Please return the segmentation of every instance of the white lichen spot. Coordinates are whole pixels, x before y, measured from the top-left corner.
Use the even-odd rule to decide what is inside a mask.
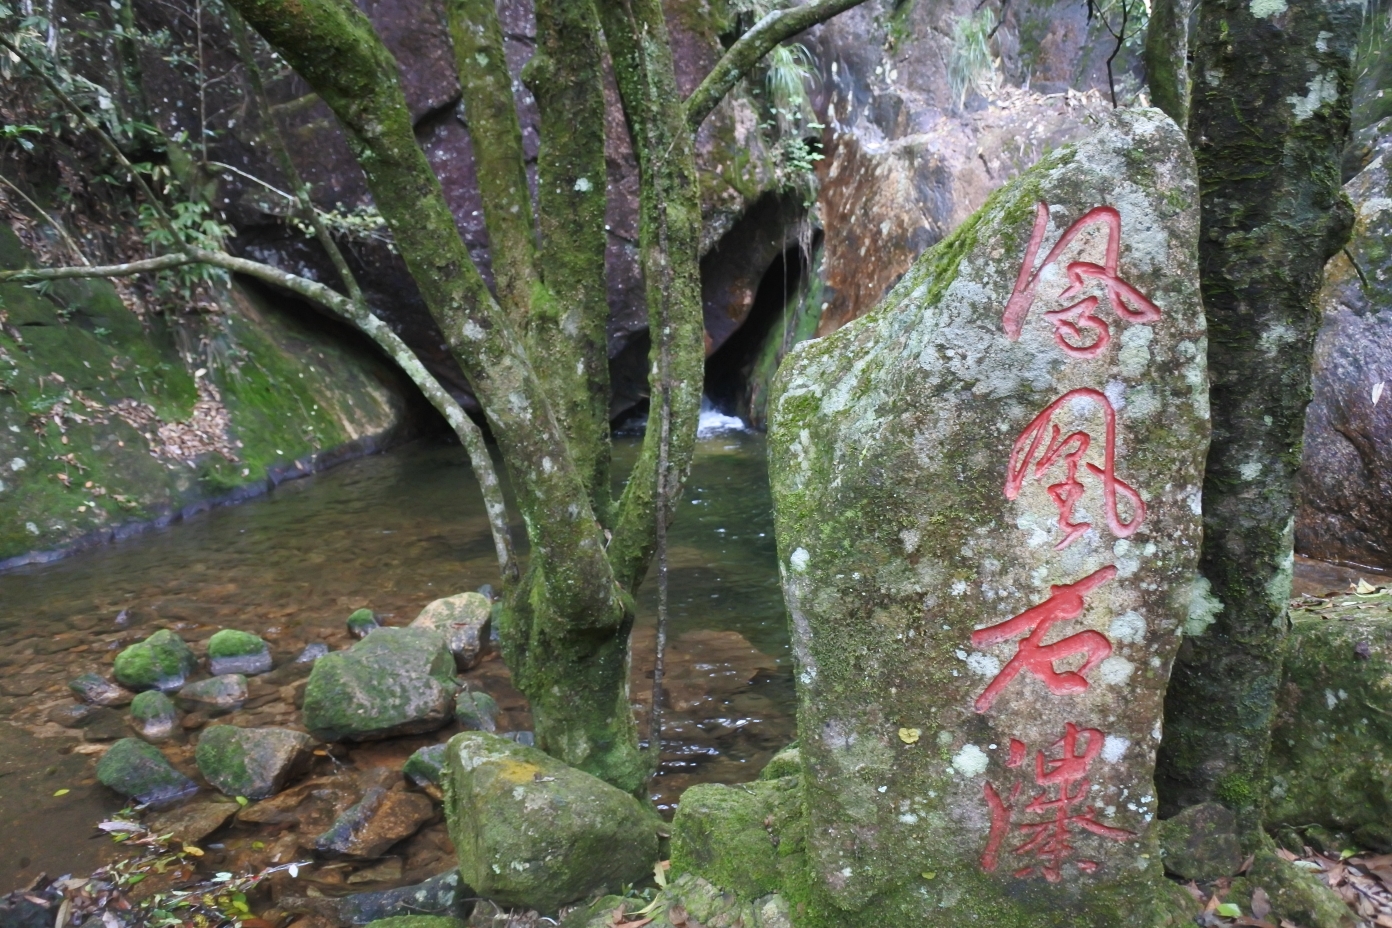
[[[1101,755],[1107,763],[1116,763],[1121,760],[1131,743],[1127,738],[1115,735],[1107,735],[1104,740]]]
[[[33,535],[39,535],[40,531],[38,527],[34,522],[30,521],[25,523],[26,531]]]
[[[1384,197],[1371,197],[1361,202],[1358,206],[1359,215],[1364,221],[1374,219],[1381,213],[1388,210],[1392,210],[1392,198]]]
[[[549,456],[544,456],[541,462],[543,473],[548,476],[555,472],[555,464]]]
[[[1125,658],[1118,656],[1112,656],[1103,661],[1097,668],[1097,677],[1100,682],[1111,685],[1123,685],[1129,680],[1135,669],[1134,664]]]
[[[966,592],[968,588],[968,584],[964,580],[958,579],[952,582],[950,589],[951,594],[954,596],[960,596]]]
[[[1194,581],[1191,590],[1188,614],[1183,624],[1183,634],[1190,636],[1201,636],[1224,608],[1223,603],[1213,595],[1210,582],[1206,577],[1198,576]]]
[[[920,543],[921,539],[920,533],[915,529],[906,528],[900,532],[899,536],[904,547],[906,554],[913,554],[917,549]]]
[[[462,331],[463,336],[472,341],[482,341],[486,336],[485,332],[474,320],[470,319],[465,322]]]
[[[1145,384],[1132,389],[1128,392],[1125,406],[1129,407],[1126,415],[1129,420],[1143,420],[1148,418],[1160,409],[1160,402],[1153,387]],[[1120,410],[1123,406],[1117,406]]]
[[[1251,13],[1255,18],[1262,19],[1279,15],[1286,12],[1288,8],[1286,0],[1250,0],[1249,7]]]
[[[23,470],[27,467],[27,463],[23,458],[15,457],[9,462],[9,466],[12,472],[18,472]]]
[[[1118,411],[1122,409],[1127,405],[1126,392],[1126,384],[1118,380],[1114,380],[1106,384],[1103,391],[1111,405]]]
[[[805,572],[810,561],[810,554],[805,548],[799,547],[791,555],[789,561],[792,568],[795,572],[801,573]]]
[[[1262,462],[1256,461],[1249,461],[1239,466],[1239,471],[1241,478],[1245,481],[1254,481],[1261,473],[1264,466]]]
[[[1140,644],[1144,642],[1147,629],[1146,621],[1140,613],[1132,610],[1114,618],[1109,627],[1109,637],[1114,641],[1130,644]]]
[[[593,188],[591,181],[585,177],[580,177],[575,181],[573,189],[577,192],[585,193],[590,192]]]
[[[1302,122],[1314,115],[1316,111],[1326,104],[1335,102],[1338,98],[1338,80],[1335,72],[1324,72],[1308,82],[1306,96],[1289,95],[1285,100],[1291,105],[1293,113],[1297,122]],[[1282,1],[1282,7],[1286,6]]]
[[[1325,689],[1325,698],[1328,709],[1333,710],[1337,705],[1339,701],[1338,695],[1333,691],[1329,689]]]
[[[965,663],[970,671],[982,677],[994,677],[1000,672],[1001,666],[997,658],[990,655],[978,652],[973,652],[965,657]]]
[[[955,754],[952,760],[952,767],[960,774],[965,777],[975,777],[984,773],[987,768],[989,761],[988,755],[978,747],[972,744],[966,744]]]
[[[1154,332],[1151,327],[1143,325],[1133,325],[1123,332],[1120,339],[1121,348],[1118,354],[1118,363],[1124,376],[1137,377],[1144,373],[1151,360],[1151,355],[1148,347],[1154,336]]]
[[[899,821],[904,824],[911,825],[916,824],[919,820],[917,815],[913,813],[907,813],[899,815]]]
[[[1202,490],[1194,487],[1188,495],[1188,503],[1190,510],[1195,516],[1202,516]]]

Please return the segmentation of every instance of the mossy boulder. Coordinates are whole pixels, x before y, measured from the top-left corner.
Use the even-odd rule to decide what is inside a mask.
[[[467,592],[453,596],[436,600],[425,606],[410,626],[433,629],[443,634],[460,670],[468,670],[476,664],[487,640],[492,604],[489,598],[477,592]]]
[[[264,799],[280,791],[291,778],[306,767],[310,758],[313,740],[302,732],[276,728],[242,728],[229,725],[218,725],[206,729],[199,738],[195,756],[200,771],[212,786],[228,796],[240,796],[255,800]]]
[[[1188,807],[1175,816],[1159,823],[1157,829],[1166,872],[1184,881],[1211,881],[1236,875],[1241,867],[1243,858],[1236,817],[1233,812],[1218,803],[1203,803]]]
[[[216,633],[208,640],[207,653],[210,671],[213,675],[232,674],[254,675],[268,672],[273,666],[268,644],[257,635],[233,629],[223,629]]]
[[[1244,915],[1252,914],[1252,900],[1257,888],[1264,890],[1271,911],[1262,919],[1269,924],[1292,924],[1307,928],[1355,928],[1362,924],[1350,908],[1313,873],[1301,870],[1275,853],[1273,847],[1268,843],[1255,853],[1252,865],[1245,874],[1232,880],[1226,900],[1238,905]]]
[[[748,902],[797,884],[806,865],[803,836],[803,796],[798,777],[791,776],[736,785],[696,784],[684,792],[672,823],[671,852],[671,875],[692,873]]]
[[[103,756],[97,764],[96,772],[98,781],[124,796],[142,803],[161,805],[175,801],[197,791],[197,784],[174,768],[158,749],[136,738],[125,738],[116,742]]]
[[[466,730],[476,730],[494,733],[497,729],[496,720],[499,710],[497,703],[491,696],[484,692],[465,690],[458,694],[455,703],[455,719]]]
[[[173,733],[176,720],[176,708],[172,700],[161,691],[153,690],[137,694],[130,706],[130,722],[139,734],[147,740],[162,740],[168,738]]]
[[[332,901],[332,915],[335,921],[348,925],[383,924],[389,919],[396,921],[403,918],[434,918],[451,922],[468,917],[473,908],[475,893],[462,882],[457,871],[451,870],[417,884],[376,891],[351,894]]]
[[[562,923],[563,928],[606,928],[643,918],[651,918],[646,928],[690,928],[695,925],[712,926],[736,926],[740,928],[793,928],[792,908],[788,899],[778,894],[771,894],[752,901],[746,901],[691,873],[685,873],[671,879],[654,901],[656,905],[649,915],[637,916],[636,911],[648,908],[637,899],[614,896],[603,897],[586,907],[577,908]]]
[[[1267,820],[1274,828],[1316,826],[1348,836],[1353,843],[1392,852],[1392,618],[1383,616],[1330,619],[1296,616],[1286,646],[1283,682],[1269,760],[1270,790]]]
[[[792,350],[779,370],[770,402],[769,459],[779,557],[796,668],[808,883],[799,922],[809,928],[901,925],[1103,926],[1180,924],[1193,907],[1164,876],[1152,824],[1158,806],[1153,777],[1166,685],[1196,587],[1204,456],[1209,438],[1206,330],[1198,284],[1199,194],[1193,158],[1183,133],[1158,110],[1138,107],[1100,116],[1092,136],[1047,155],[920,258],[870,314]],[[1056,808],[1067,808],[1061,835],[1045,827]]]
[[[350,614],[346,621],[347,630],[355,637],[364,638],[373,631],[381,626],[374,612],[367,608],[361,608]]]
[[[440,633],[426,629],[380,627],[348,650],[328,654],[315,662],[306,687],[303,706],[304,724],[316,738],[327,741],[361,741],[435,730],[449,721],[453,713],[455,662]]]
[[[607,888],[616,889],[649,876],[657,859],[659,821],[630,795],[545,753],[484,732],[463,732],[448,741],[445,807],[450,834],[457,850],[461,878],[480,895],[503,905],[533,908],[552,914],[562,905]]]
[[[197,659],[186,643],[173,631],[161,628],[144,640],[126,648],[117,655],[113,670],[116,680],[124,686],[137,691],[155,689],[170,691],[179,689],[197,666]]]
[[[801,772],[801,757],[796,741],[776,753],[769,761],[759,775],[760,780],[775,780],[790,776],[798,776]]]
[[[442,916],[416,915],[389,917],[368,923],[368,928],[465,928],[465,923],[460,919]]]

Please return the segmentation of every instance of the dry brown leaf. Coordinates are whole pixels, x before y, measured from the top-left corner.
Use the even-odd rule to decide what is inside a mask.
[[[1241,916],[1235,919],[1234,924],[1241,926],[1249,926],[1249,928],[1278,928],[1271,923],[1258,918],[1245,916]]]
[[[1206,897],[1193,880],[1182,887],[1191,895],[1196,903],[1201,905],[1205,903]]]
[[[1254,916],[1259,919],[1264,919],[1271,911],[1271,906],[1269,897],[1266,891],[1261,887],[1256,887],[1252,894],[1251,903],[1251,909]]]
[[[1374,920],[1374,925],[1378,928],[1392,928],[1392,915],[1382,914],[1378,914]]]
[[[1254,864],[1255,860],[1255,852],[1245,859],[1238,871],[1238,875],[1246,874]]]
[[[1299,858],[1294,854],[1283,848],[1278,847],[1276,851],[1277,855],[1287,862],[1293,862]]]

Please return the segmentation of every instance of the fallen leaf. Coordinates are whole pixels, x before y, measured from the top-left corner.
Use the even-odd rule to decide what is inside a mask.
[[[1247,857],[1238,870],[1238,875],[1246,874],[1255,862],[1255,852]]]
[[[1372,387],[1371,395],[1372,397],[1372,404],[1376,406],[1384,390],[1385,382],[1380,381]]]
[[[1189,882],[1182,887],[1191,895],[1196,903],[1202,905],[1205,901],[1205,896],[1194,881]]]
[[[190,854],[196,857],[203,857],[205,852],[201,849],[192,845],[184,845],[183,849],[184,853]]]
[[[921,734],[921,730],[917,728],[905,728],[901,727],[898,731],[898,735],[903,743],[911,745],[919,741]]]
[[[1239,906],[1233,903],[1221,903],[1216,908],[1216,914],[1224,917],[1233,918],[1237,918],[1241,916],[1241,910]]]
[[[934,880],[936,877],[936,871],[926,871],[921,874],[924,879],[930,881]]]
[[[1265,918],[1270,913],[1271,909],[1269,897],[1263,887],[1258,887],[1252,892],[1251,906],[1252,912],[1255,917],[1259,919]]]
[[[60,797],[69,794],[71,791],[67,788],[56,790],[53,794],[54,797]]]
[[[1371,585],[1365,580],[1360,577],[1356,588],[1356,592],[1361,595],[1368,595],[1377,591],[1377,588]]]

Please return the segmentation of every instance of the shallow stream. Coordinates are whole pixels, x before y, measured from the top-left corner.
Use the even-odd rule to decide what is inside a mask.
[[[191,521],[49,564],[0,575],[0,716],[15,723],[0,728],[0,892],[25,884],[38,873],[84,872],[110,845],[91,826],[122,803],[94,781],[92,757],[103,749],[100,734],[64,728],[46,719],[53,709],[73,703],[65,684],[87,669],[107,672],[118,650],[161,627],[173,627],[196,648],[222,626],[256,632],[270,641],[279,666],[310,642],[324,641],[334,650],[351,644],[343,622],[355,608],[370,607],[389,624],[405,625],[431,600],[496,582],[497,572],[476,483],[458,446],[424,441],[282,486],[265,499],[213,511]],[[752,780],[772,753],[792,739],[794,702],[784,615],[778,580],[762,436],[733,432],[702,441],[671,539],[671,629],[667,661],[663,759],[653,798],[667,809],[691,782]],[[634,635],[633,692],[641,726],[646,724],[657,585],[650,581],[640,593],[640,621]],[[530,728],[525,706],[496,655],[468,674],[473,684],[494,694],[504,710],[503,730]],[[349,749],[324,762],[355,765],[398,764],[410,750],[448,735]],[[253,686],[250,725],[293,722],[294,710],[269,687],[258,697]],[[403,851],[408,869],[430,866],[429,846]],[[620,464],[632,462],[637,444],[625,439],[615,451]]]

